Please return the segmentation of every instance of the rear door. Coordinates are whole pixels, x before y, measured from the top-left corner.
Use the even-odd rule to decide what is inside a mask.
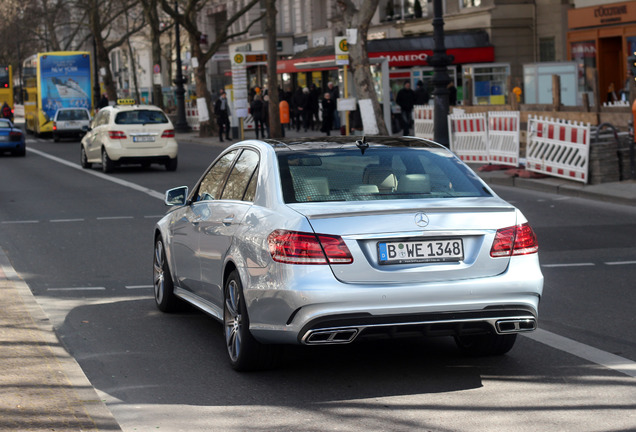
[[[200,296],[216,305],[222,306],[223,296],[223,268],[228,251],[233,243],[235,234],[243,222],[244,216],[251,206],[253,197],[248,190],[254,189],[259,160],[259,156],[257,152],[246,148],[238,157],[229,175],[222,191],[218,199],[206,201],[207,216],[201,220],[200,225],[199,257],[201,268],[201,289]]]

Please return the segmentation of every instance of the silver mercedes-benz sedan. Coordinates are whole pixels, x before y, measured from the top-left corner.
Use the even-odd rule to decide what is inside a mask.
[[[237,371],[272,367],[280,354],[280,344],[326,345],[351,343],[362,338],[388,336],[453,336],[461,350],[474,355],[501,355],[512,349],[518,333],[535,330],[543,285],[536,235],[520,211],[497,196],[477,175],[447,149],[430,141],[413,138],[326,137],[297,140],[247,140],[228,147],[211,165],[190,192],[186,185],[166,191],[165,203],[173,208],[156,225],[154,236],[154,286],[156,305],[167,313],[184,300],[223,322],[230,363]]]

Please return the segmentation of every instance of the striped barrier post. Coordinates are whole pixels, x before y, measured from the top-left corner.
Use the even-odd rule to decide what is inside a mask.
[[[489,155],[488,142],[487,117],[485,113],[471,114],[458,114],[452,113],[448,117],[450,148],[459,158],[466,162],[480,162],[487,163],[490,159]]]
[[[533,117],[528,117],[528,138],[526,155],[527,163],[527,170],[587,183],[589,178],[588,173],[590,138],[590,124],[576,123]]]
[[[517,167],[519,163],[520,141],[520,111],[495,111],[493,112],[488,112],[488,142],[489,162]]]
[[[432,140],[434,139],[434,106],[426,105],[416,105],[413,110],[414,122],[414,135],[417,137]]]
[[[200,123],[198,109],[196,102],[186,102],[186,121],[188,125],[192,130],[197,131],[200,129]]]

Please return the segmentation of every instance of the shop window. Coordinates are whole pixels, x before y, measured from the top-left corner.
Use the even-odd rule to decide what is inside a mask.
[[[460,0],[460,8],[464,9],[465,8],[477,7],[481,6],[482,3],[481,0]]]
[[[555,44],[555,37],[550,37],[548,38],[540,38],[539,43],[539,48],[540,62],[552,62],[556,61]]]
[[[590,93],[594,90],[592,84],[595,77],[591,73],[592,70],[596,68],[596,45],[595,41],[582,41],[580,42],[575,42],[571,44],[571,59],[577,63],[579,69],[578,84],[578,91],[581,93]]]

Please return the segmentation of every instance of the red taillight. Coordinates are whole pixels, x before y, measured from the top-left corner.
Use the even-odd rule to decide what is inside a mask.
[[[496,233],[495,238],[490,253],[491,257],[505,257],[513,255],[524,255],[538,252],[538,244],[536,236],[534,232],[528,223],[507,228],[499,229]]]
[[[57,127],[56,122],[53,122],[53,131],[56,131],[57,129]]]
[[[126,134],[122,131],[110,131],[108,132],[110,140],[111,139],[125,139],[127,138]]]
[[[164,138],[174,138],[175,136],[175,131],[173,130],[166,130],[162,133],[161,137]]]
[[[268,236],[269,249],[273,259],[277,262],[295,264],[348,264],[354,261],[348,248],[340,236],[297,232],[282,230],[276,230]]]

